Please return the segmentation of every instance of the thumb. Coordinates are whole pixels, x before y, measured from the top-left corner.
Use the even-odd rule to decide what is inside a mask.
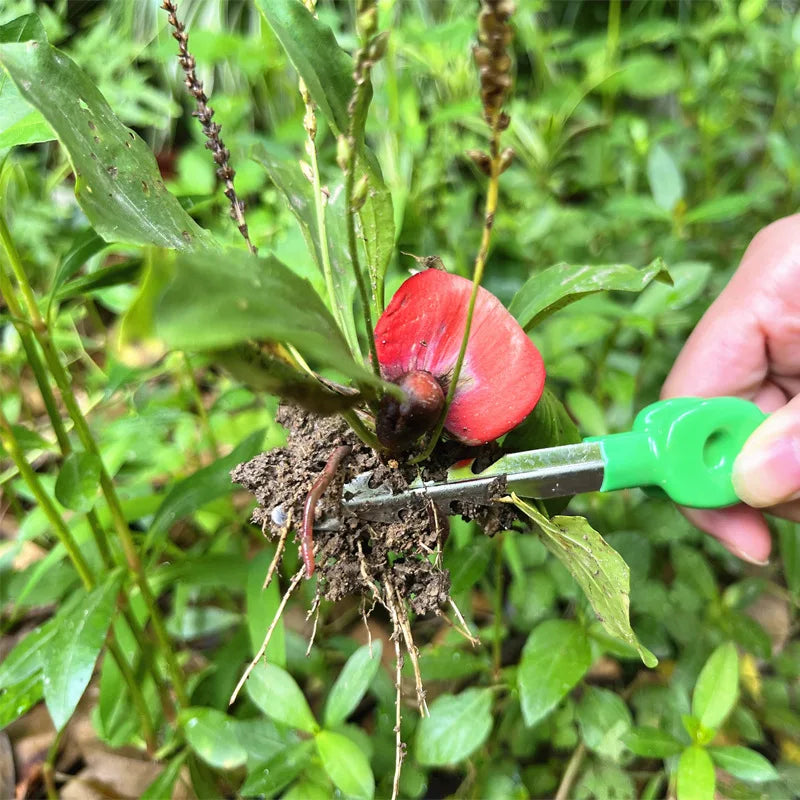
[[[734,464],[732,478],[735,491],[742,501],[753,507],[764,508],[800,498],[800,395],[767,418],[748,439]]]

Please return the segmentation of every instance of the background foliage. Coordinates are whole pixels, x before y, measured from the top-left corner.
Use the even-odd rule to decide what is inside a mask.
[[[200,797],[232,792],[300,797],[389,795],[394,760],[392,646],[379,613],[372,621],[372,659],[356,605],[323,606],[314,649],[305,657],[310,586],[303,586],[241,700],[229,711],[226,700],[274,613],[279,593],[259,591],[272,552],[248,519],[250,498],[234,493],[227,474],[233,465],[284,439],[274,420],[276,402],[233,380],[201,355],[172,353],[155,366],[132,367],[116,349],[118,321],[135,299],[144,253],[136,247],[101,249],[73,197],[74,179],[65,148],[54,141],[10,149],[23,127],[33,142],[53,136],[0,73],[0,201],[57,348],[116,488],[188,682],[188,697],[159,754],[167,768],[147,796],[165,796],[182,771]],[[709,797],[716,764],[718,790],[728,797],[784,797],[800,793],[800,644],[796,636],[800,565],[798,526],[775,523],[777,557],[764,569],[745,565],[695,530],[665,501],[628,492],[575,498],[570,509],[585,515],[630,564],[632,627],[661,663],[652,672],[628,649],[604,635],[571,577],[534,537],[509,533],[490,541],[471,526],[456,523],[445,554],[456,599],[483,643],[475,648],[437,620],[416,621],[431,717],[421,722],[408,702],[401,731],[410,747],[401,785],[402,796],[550,797],[565,789],[572,798]],[[530,276],[555,263],[645,265],[662,256],[676,285],[654,283],[636,297],[623,292],[588,296],[550,318],[533,333],[547,364],[550,383],[587,436],[625,428],[639,407],[653,400],[684,338],[730,275],[750,238],[765,224],[798,208],[800,19],[793,2],[520,2],[515,21],[516,78],[505,142],[516,150],[515,164],[502,176],[500,206],[485,285],[507,303]],[[119,571],[104,571],[89,541],[88,511],[108,525],[109,509],[97,490],[98,466],[82,448],[62,462],[21,342],[5,311],[2,328],[0,403],[40,481],[101,581],[86,595],[39,502],[9,460],[2,461],[0,592],[5,652],[20,642],[0,666],[0,724],[11,723],[43,698],[58,729],[71,716],[88,682],[112,615]],[[399,253],[438,254],[450,269],[468,275],[479,238],[483,180],[464,153],[486,140],[469,46],[475,37],[475,10],[464,2],[380,2],[381,28],[392,30],[386,57],[374,70],[375,94],[367,132],[393,197],[397,239],[387,283],[391,293],[414,264]],[[165,185],[219,241],[239,244],[183,88],[164,18],[154,2],[50,5],[13,0],[0,11],[0,25],[32,10],[39,15],[51,43],[67,52],[95,83],[121,121],[135,128],[157,155]],[[254,4],[192,0],[181,5],[195,55],[237,170],[237,189],[248,201],[251,238],[320,289],[324,288],[295,220],[262,166],[264,151],[289,164],[302,156],[304,110],[294,70]],[[91,715],[96,736],[112,748],[143,743],[121,672],[106,653],[95,676]],[[321,2],[319,13],[346,50],[356,47],[350,5]],[[321,124],[318,141],[324,177],[336,181],[335,137]],[[136,654],[136,645],[118,614],[112,621],[123,651]],[[157,687],[145,676],[142,695],[158,721]],[[146,622],[142,597],[132,593],[132,614]]]

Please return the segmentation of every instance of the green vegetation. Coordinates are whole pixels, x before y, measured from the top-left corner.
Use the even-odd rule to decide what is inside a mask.
[[[368,4],[319,2],[316,23],[298,0],[185,0],[177,10],[229,154],[256,258],[229,219],[231,208],[184,83],[166,13],[153,2],[110,0],[104,4],[10,0],[0,9],[0,695],[0,724],[16,743],[22,718],[44,704],[56,729],[31,792],[56,796],[84,761],[63,762],[75,716],[90,717],[94,736],[114,750],[130,745],[165,767],[143,796],[168,797],[177,781],[190,782],[197,797],[390,797],[403,741],[400,797],[615,798],[775,798],[800,795],[800,640],[800,527],[774,520],[775,556],[763,569],[743,563],[690,525],[668,501],[636,491],[578,496],[552,523],[539,504],[522,508],[543,533],[505,531],[489,539],[475,524],[453,519],[443,556],[452,598],[477,644],[440,616],[409,614],[430,716],[418,714],[413,658],[404,658],[400,709],[396,708],[397,618],[379,605],[366,624],[359,598],[319,602],[291,537],[274,581],[261,589],[277,547],[249,522],[253,499],[229,480],[234,466],[286,441],[276,415],[279,394],[346,417],[373,444],[353,406],[373,407],[388,388],[369,366],[371,324],[416,263],[404,253],[439,256],[448,270],[470,278],[485,239],[484,210],[496,172],[471,151],[494,151],[471,52],[478,30],[476,8],[456,0],[380,0],[374,26]],[[800,203],[800,16],[766,0],[558,2],[520,0],[513,21],[513,82],[501,144],[515,155],[498,180],[497,210],[482,285],[502,300],[541,349],[549,376],[534,435],[536,446],[574,439],[573,419],[583,436],[627,429],[638,409],[654,400],[682,344],[758,230]],[[600,578],[575,581],[582,561],[566,552],[573,534],[604,553]],[[235,704],[227,702],[271,625],[286,587],[297,587]],[[306,365],[355,390],[344,397],[320,382]],[[361,52],[360,78],[372,84],[353,94],[351,54]]]

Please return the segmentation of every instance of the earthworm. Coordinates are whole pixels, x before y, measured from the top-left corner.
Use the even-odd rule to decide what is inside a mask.
[[[351,453],[351,446],[345,445],[336,448],[331,455],[322,471],[313,484],[305,500],[303,515],[303,523],[300,544],[300,550],[306,571],[306,577],[310,578],[313,574],[315,566],[314,559],[313,530],[315,511],[317,503],[331,482],[343,459]]]

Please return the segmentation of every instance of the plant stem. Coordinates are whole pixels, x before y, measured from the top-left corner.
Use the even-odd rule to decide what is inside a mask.
[[[78,574],[86,590],[90,592],[96,585],[96,579],[84,558],[78,545],[60,514],[28,462],[25,458],[8,420],[0,405],[0,441],[19,471],[20,475],[28,485],[35,499],[50,523],[53,530],[66,551]],[[126,681],[133,701],[139,714],[143,734],[149,750],[155,751],[156,743],[154,728],[150,713],[138,683],[117,642],[113,638],[108,641],[108,648]]]
[[[195,406],[207,439],[210,448],[215,457],[219,457],[219,448],[211,427],[209,417],[204,405],[202,395],[196,380],[190,358],[185,351],[182,355],[190,391],[193,397]]]
[[[500,681],[500,673],[502,665],[502,612],[503,590],[503,539],[502,534],[497,534],[495,538],[495,581],[493,601],[493,674],[496,681]]]
[[[12,314],[12,320],[26,354],[28,363],[32,370],[63,457],[68,456],[73,450],[62,419],[47,375],[47,371],[32,333],[33,327],[23,318],[25,313],[19,304],[14,289],[2,263],[0,263],[0,293]],[[147,644],[145,633],[126,604],[122,609],[122,613],[146,661],[163,701],[165,694],[162,679],[149,654],[150,650]],[[96,511],[92,508],[86,515],[92,536],[105,568],[112,569],[115,563],[124,563],[113,555]],[[0,233],[4,243],[11,242],[11,237],[2,215],[0,215]],[[170,716],[170,703],[164,703],[165,715]]]
[[[490,173],[484,213],[484,221],[479,249],[474,262],[472,291],[469,299],[464,332],[457,358],[448,388],[442,415],[425,448],[421,454],[412,459],[413,463],[421,462],[430,456],[441,434],[449,407],[452,401],[457,387],[467,348],[474,310],[488,255],[495,216],[498,204],[499,191],[500,159],[499,141],[500,131],[494,126],[490,141]]]
[[[184,684],[184,676],[173,651],[163,620],[152,593],[119,500],[114,484],[104,464],[101,453],[72,389],[71,378],[60,359],[43,318],[36,304],[30,284],[3,217],[0,213],[0,237],[13,271],[27,304],[36,338],[42,350],[48,368],[55,381],[79,438],[86,451],[96,456],[100,464],[100,487],[108,506],[117,535],[128,565],[133,573],[149,614],[155,635],[166,662],[179,706],[185,706],[188,702]]]
[[[556,794],[553,800],[569,800],[571,789],[587,752],[585,744],[581,742],[573,753],[569,761]]]
[[[341,415],[345,420],[357,436],[366,444],[377,451],[382,451],[384,448],[377,438],[375,434],[366,427],[353,409],[341,412]]]

